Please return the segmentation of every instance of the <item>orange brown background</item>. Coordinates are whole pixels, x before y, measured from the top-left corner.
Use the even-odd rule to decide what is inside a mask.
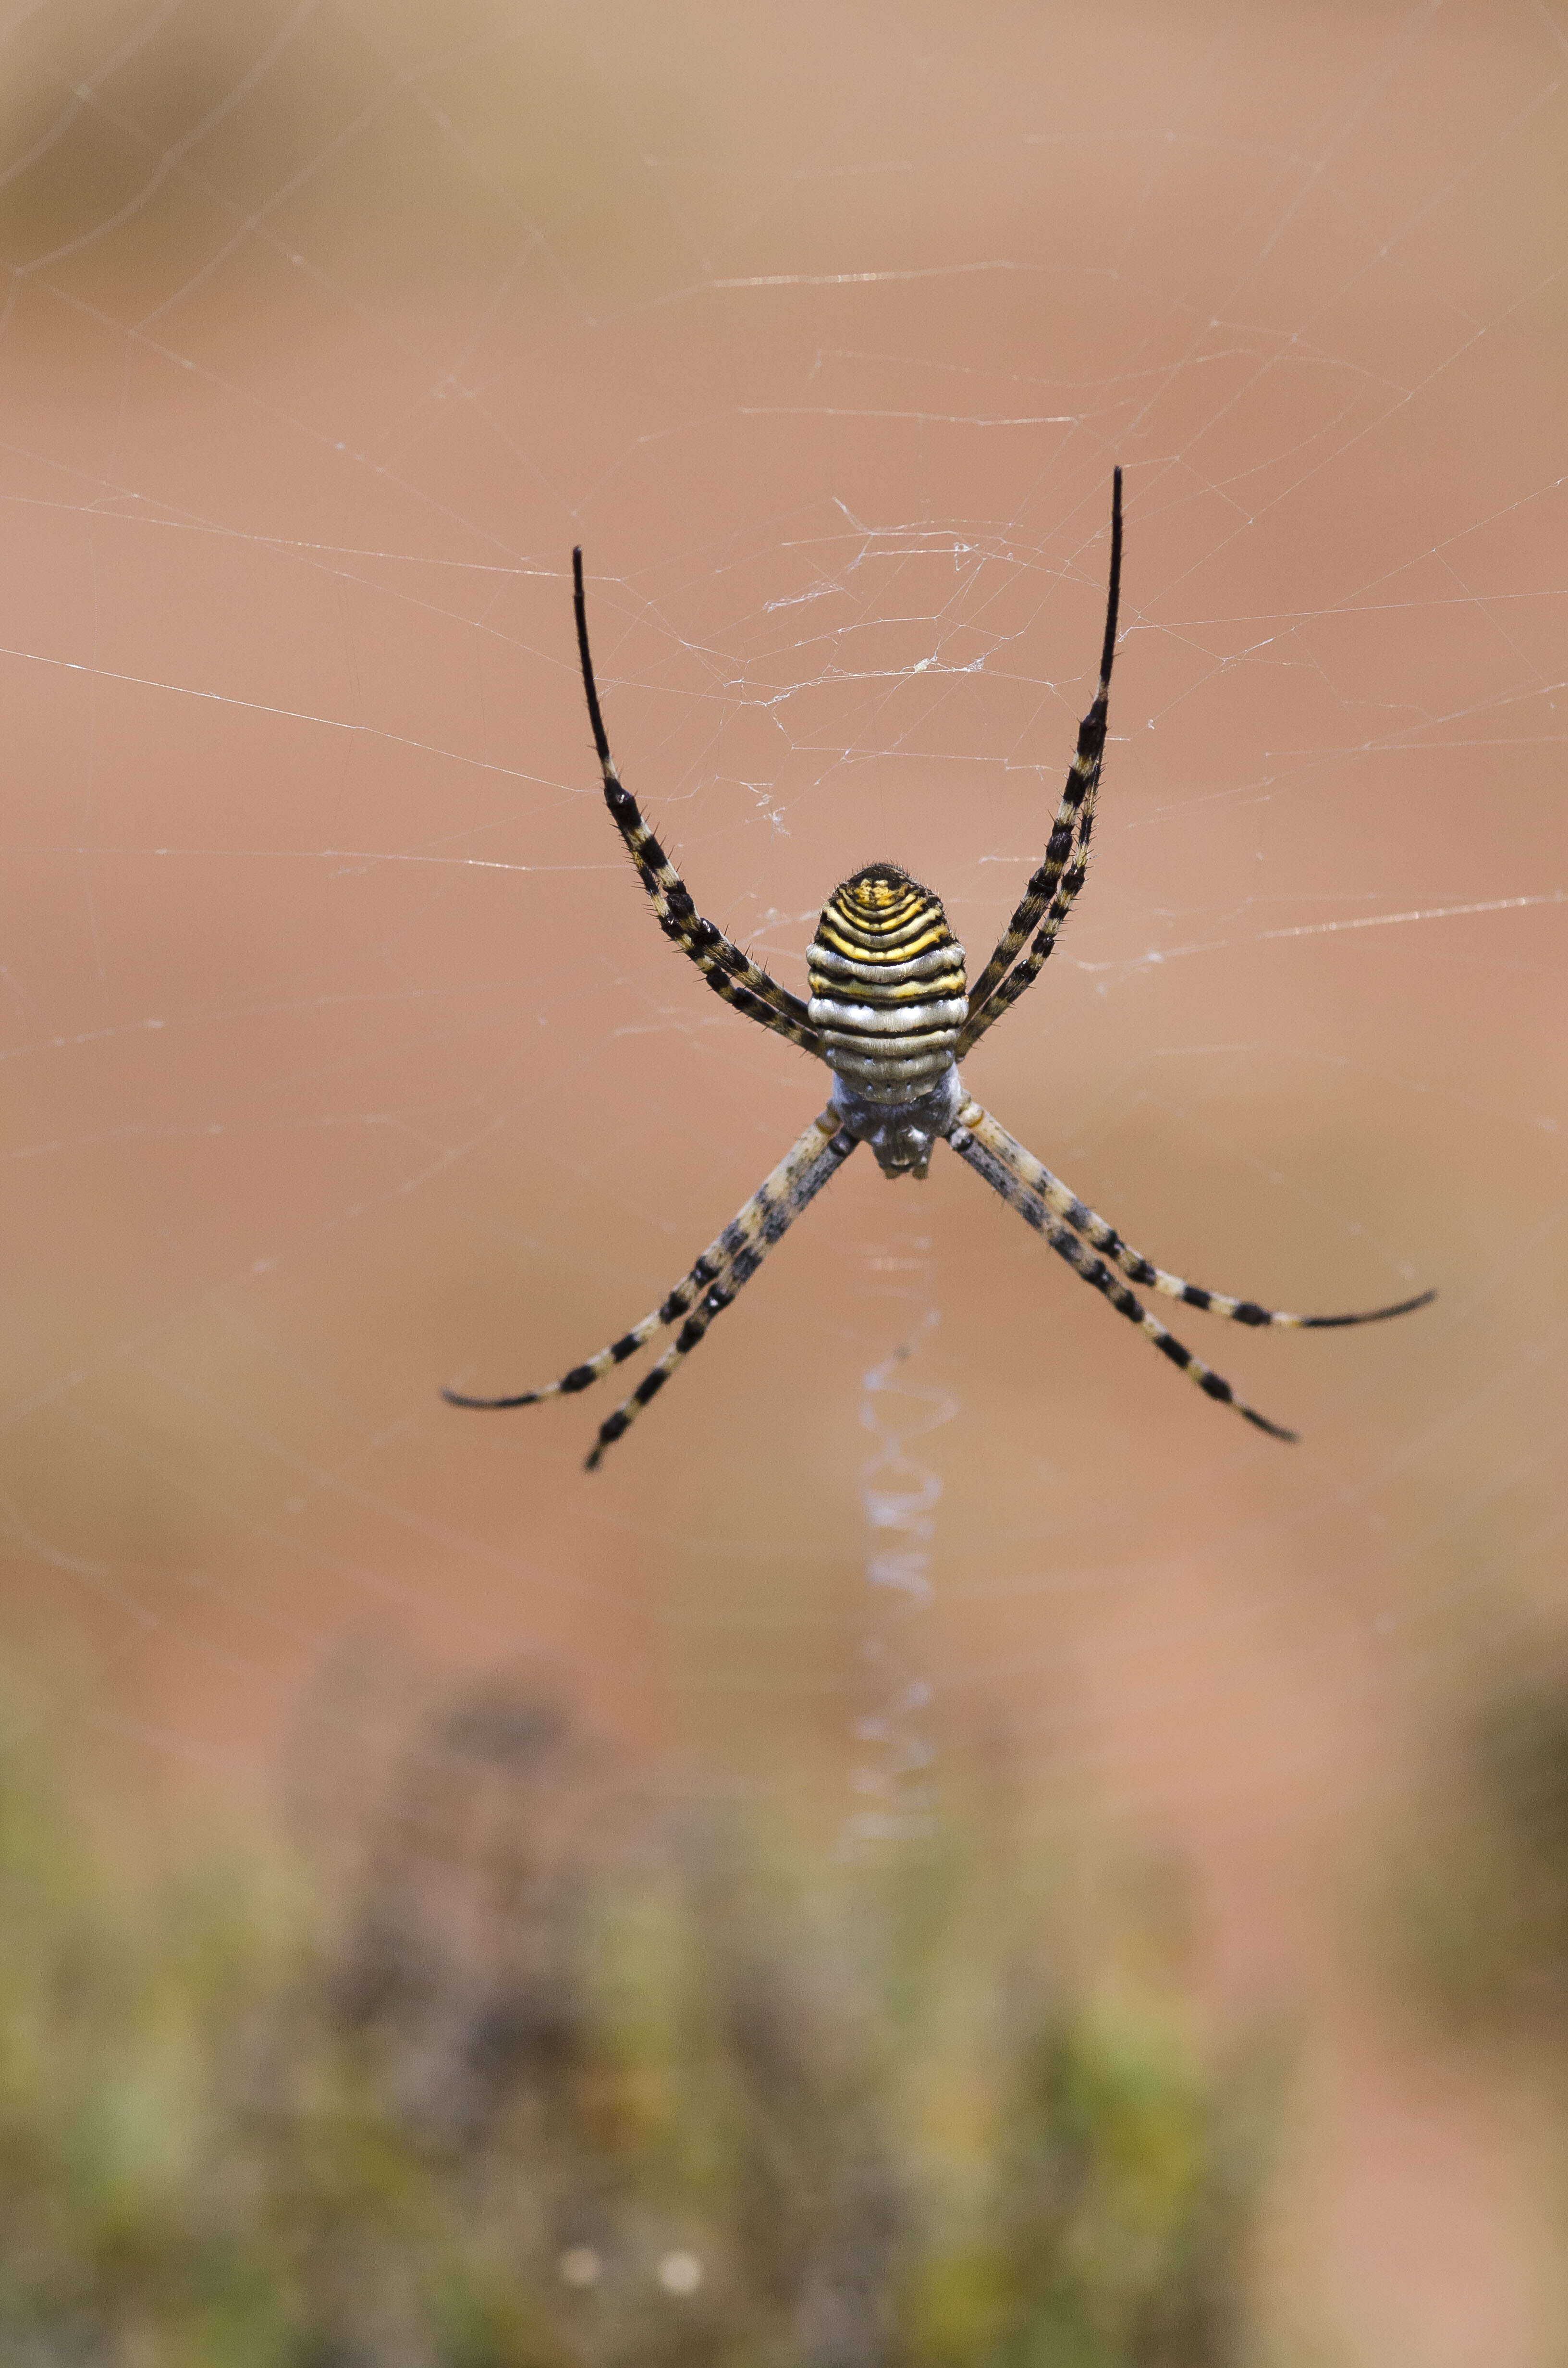
[[[1346,1933],[1346,1907],[1484,1670],[1562,1640],[1565,20],[1526,5],[1034,7],[193,6],[152,11],[84,2],[9,27],[0,157],[4,853],[5,1513],[11,1652],[107,1784],[166,1814],[257,1804],[335,1655],[380,1651],[427,1675],[506,1665],[563,1692],[646,1769],[735,1779],[840,1812],[879,1622],[864,1582],[862,1376],[934,1308],[910,1366],[959,1409],[919,1450],[939,1479],[932,1606],[909,1645],[936,1689],[926,1728],[955,1783],[988,1769],[1071,1833],[1175,1854],[1194,1872],[1205,1979],[1222,2009],[1286,2010],[1310,2036],[1272,2275],[1281,2321],[1379,2368],[1544,2362],[1556,2337],[1549,2223],[1515,2092],[1437,2058],[1392,2022]],[[705,908],[796,985],[816,908],[837,877],[884,854],[937,885],[977,969],[1044,838],[1098,649],[1111,462],[1128,472],[1124,623],[1092,882],[1044,980],[970,1064],[973,1090],[1142,1248],[1199,1280],[1308,1309],[1372,1304],[1437,1282],[1436,1309],[1369,1334],[1184,1334],[1304,1443],[1278,1450],[1187,1390],[949,1157],[920,1192],[856,1161],[601,1475],[580,1475],[596,1403],[482,1421],[444,1408],[437,1383],[495,1390],[544,1380],[652,1305],[821,1101],[799,1055],[725,1013],[661,939],[603,814],[574,666],[567,562],[581,540],[613,746]]]

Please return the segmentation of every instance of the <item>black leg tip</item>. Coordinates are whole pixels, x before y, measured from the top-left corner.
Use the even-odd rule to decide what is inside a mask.
[[[1300,1434],[1291,1429],[1275,1423],[1251,1408],[1244,1406],[1238,1406],[1238,1410],[1242,1412],[1248,1421],[1269,1436],[1286,1443],[1299,1443]]]
[[[1435,1287],[1405,1301],[1376,1311],[1369,1320],[1385,1320],[1415,1311],[1434,1302],[1438,1294]]]
[[[1434,1288],[1405,1301],[1377,1309],[1341,1316],[1312,1317],[1301,1319],[1301,1328],[1340,1328],[1392,1319],[1417,1310],[1433,1303],[1438,1294]]]

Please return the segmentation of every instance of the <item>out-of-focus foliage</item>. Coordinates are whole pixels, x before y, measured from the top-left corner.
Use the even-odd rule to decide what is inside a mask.
[[[733,125],[745,123],[745,148],[793,154],[821,101],[812,49],[784,42],[757,11],[728,21],[689,11],[609,6],[588,26],[575,11],[519,10],[511,0],[385,0],[352,15],[282,0],[177,0],[149,11],[132,0],[37,0],[8,20],[0,89],[0,260],[24,275],[47,268],[55,280],[100,288],[126,271],[200,280],[233,247],[253,239],[293,268],[308,245],[312,273],[377,271],[444,282],[506,268],[532,233],[621,271],[635,270],[653,229],[627,184],[624,144],[631,122],[655,123],[672,153],[703,155],[711,173],[732,170]],[[844,28],[858,63],[874,32]]]
[[[496,1693],[460,1703],[407,1751],[373,1814],[290,1861],[251,1853],[151,1881],[113,1861],[14,1718],[0,1747],[0,2354],[8,2363],[211,2368],[1222,2368],[1242,2357],[1244,2260],[1268,2085],[1256,2061],[1206,2068],[1162,1985],[1111,1941],[1105,1915],[1048,1867],[960,1833],[835,1868],[742,1821],[683,1813],[609,1844],[589,1760],[548,1708]]]
[[[1471,1721],[1457,1760],[1395,1872],[1393,1934],[1403,1965],[1417,1995],[1464,2027],[1568,2043],[1568,1683],[1548,1671],[1493,1690]]]

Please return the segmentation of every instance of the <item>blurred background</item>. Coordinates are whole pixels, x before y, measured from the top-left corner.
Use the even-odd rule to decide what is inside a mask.
[[[1568,1606],[1562,1578],[1564,378],[1568,18],[1537,4],[528,7],[515,0],[37,0],[0,27],[0,687],[10,792],[1,867],[6,1207],[3,1528],[12,1902],[52,1902],[7,1972],[10,2159],[52,2202],[7,2269],[15,2357],[1201,2362],[1246,2358],[1383,2368],[1559,2361],[1568,2320],[1568,2169],[1552,2139],[1568,1987]],[[1437,1304],[1372,1331],[1259,1336],[1188,1315],[1179,1329],[1301,1444],[1285,1448],[1205,1401],[940,1154],[927,1184],[852,1163],[602,1471],[580,1465],[612,1384],[578,1403],[463,1416],[437,1395],[551,1379],[655,1304],[820,1106],[821,1082],[779,1040],[749,1028],[662,940],[607,820],[576,672],[569,552],[583,544],[611,739],[701,906],[793,986],[824,897],[877,856],[931,882],[978,968],[1039,856],[1091,690],[1106,597],[1110,472],[1126,472],[1127,549],[1110,743],[1089,884],[1040,984],[966,1073],[996,1116],[1154,1259],[1276,1306],[1368,1307],[1436,1285]],[[150,2181],[187,2236],[205,2147],[247,2165],[232,2226],[327,2191],[233,2139],[241,2095],[267,2127],[303,2125],[252,2059],[298,2057],[353,2095],[358,2165],[319,2213],[342,2238],[328,2276],[308,2212],[222,2276],[120,2205]],[[544,2038],[496,2073],[506,2145],[430,2116],[487,1982]],[[1013,2265],[949,2271],[1022,2130],[1055,2166]],[[785,2088],[731,1976],[817,1931]],[[1012,2037],[984,2072],[900,2013],[947,1995]],[[415,2256],[436,2280],[362,2325],[342,2262]],[[756,2248],[780,2198],[850,2194],[789,2257]],[[634,1865],[663,1941],[644,1963],[614,1923]],[[1132,2199],[1085,2164],[1188,2165]],[[793,2112],[840,2146],[828,2168],[778,2135]],[[900,2098],[914,2058],[941,2064],[941,2108]],[[909,1932],[967,1935],[960,1981]],[[1042,1905],[993,1933],[977,1900]]]

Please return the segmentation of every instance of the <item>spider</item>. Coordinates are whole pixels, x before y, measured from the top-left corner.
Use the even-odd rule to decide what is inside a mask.
[[[926,1178],[935,1144],[942,1139],[1084,1279],[1203,1391],[1276,1440],[1298,1436],[1254,1409],[1144,1308],[1126,1281],[1244,1326],[1327,1329],[1384,1320],[1429,1304],[1434,1291],[1368,1313],[1309,1316],[1277,1311],[1189,1283],[1149,1261],[1039,1161],[967,1093],[957,1065],[1039,976],[1085,879],[1105,744],[1122,556],[1122,471],[1114,470],[1108,607],[1097,690],[1085,719],[1044,856],[972,990],[966,990],[965,951],[952,937],[939,898],[893,862],[871,863],[841,882],[824,906],[808,956],[809,1002],[788,991],[703,916],[619,778],[608,747],[589,648],[581,548],[574,552],[574,613],[583,681],[608,806],[663,928],[727,1005],[822,1060],[835,1075],[829,1104],[657,1308],[616,1340],[544,1387],[493,1399],[442,1391],[450,1405],[495,1411],[579,1393],[678,1321],[676,1336],[631,1395],[601,1425],[585,1468],[592,1471],[690,1354],[783,1235],[860,1143],[869,1144],[887,1178]]]

